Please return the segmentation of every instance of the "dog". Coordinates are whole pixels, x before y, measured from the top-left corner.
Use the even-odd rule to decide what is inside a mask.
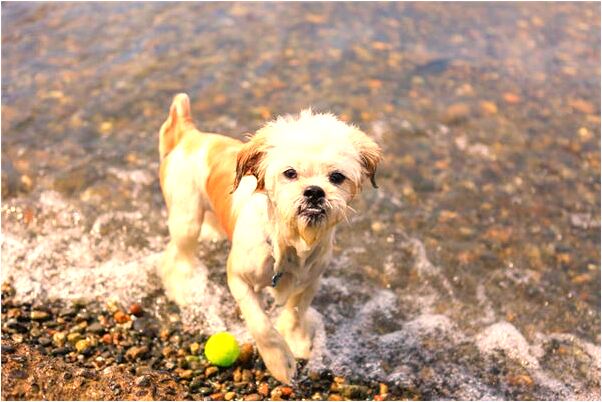
[[[322,114],[304,110],[297,116],[280,117],[264,125],[245,143],[226,136],[198,131],[192,121],[189,98],[185,93],[174,96],[167,119],[161,126],[159,144],[160,162],[160,184],[167,207],[170,239],[158,269],[168,296],[180,304],[193,303],[187,296],[187,286],[196,263],[197,246],[201,229],[224,235],[231,240],[231,249],[227,262],[227,283],[266,366],[276,380],[290,384],[296,374],[295,358],[308,359],[311,351],[312,337],[306,313],[318,288],[320,278],[331,259],[336,225],[347,217],[352,208],[348,204],[359,194],[366,179],[376,188],[375,171],[381,159],[381,148],[357,127],[345,123],[331,114]],[[260,290],[270,288],[276,305],[284,307],[274,326],[261,305]]]

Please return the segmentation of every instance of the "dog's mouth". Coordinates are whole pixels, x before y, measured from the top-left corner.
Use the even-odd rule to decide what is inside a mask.
[[[313,205],[303,205],[299,207],[298,212],[298,216],[302,217],[307,220],[309,224],[315,224],[321,221],[326,218],[327,214],[326,210],[323,206],[317,205],[311,204]]]

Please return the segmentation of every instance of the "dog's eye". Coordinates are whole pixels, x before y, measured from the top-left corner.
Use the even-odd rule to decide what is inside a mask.
[[[296,173],[295,169],[289,168],[283,172],[283,175],[287,178],[292,180],[293,179],[297,178],[297,171]]]
[[[334,172],[329,175],[329,181],[334,184],[337,185],[342,183],[346,178],[342,173],[338,172]]]

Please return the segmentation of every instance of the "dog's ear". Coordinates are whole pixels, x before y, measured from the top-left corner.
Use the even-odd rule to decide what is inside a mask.
[[[237,189],[242,178],[247,175],[252,175],[256,177],[257,181],[257,190],[263,190],[265,183],[265,169],[262,164],[262,162],[265,157],[267,150],[266,137],[261,131],[250,138],[249,142],[245,143],[237,155],[237,159],[236,174],[233,186],[233,192]]]
[[[378,188],[375,178],[376,170],[378,165],[382,159],[382,152],[380,147],[369,137],[359,129],[355,129],[352,133],[352,140],[357,150],[358,150],[359,160],[362,166],[363,172],[364,175],[369,178],[371,183],[374,188]]]

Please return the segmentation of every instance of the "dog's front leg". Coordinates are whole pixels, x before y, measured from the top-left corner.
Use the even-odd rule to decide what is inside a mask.
[[[293,355],[285,340],[273,326],[269,318],[263,310],[259,296],[254,290],[240,275],[233,273],[228,269],[228,284],[231,291],[237,302],[251,334],[255,340],[258,350],[266,366],[274,378],[284,383],[290,384],[295,375],[296,365]]]
[[[286,303],[282,312],[277,321],[276,327],[285,339],[296,358],[309,359],[311,351],[312,339],[309,323],[306,317],[306,313],[318,288],[318,279],[313,281],[300,292],[291,296]]]

